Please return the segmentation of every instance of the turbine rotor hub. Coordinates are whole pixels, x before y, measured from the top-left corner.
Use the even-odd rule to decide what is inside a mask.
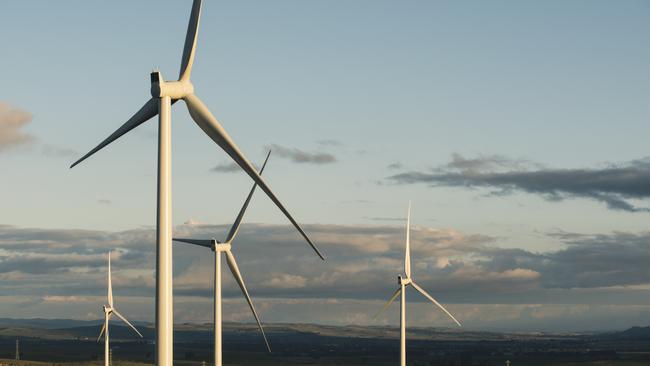
[[[398,276],[398,283],[401,285],[405,286],[409,285],[412,281],[410,278],[406,278],[401,276]]]
[[[223,252],[230,251],[231,249],[231,244],[227,243],[217,243],[214,250],[216,252]]]
[[[189,80],[177,81],[166,81],[164,80],[160,71],[155,71],[151,73],[151,93],[152,97],[156,98],[169,97],[175,100],[184,98],[186,96],[194,93],[193,85]]]

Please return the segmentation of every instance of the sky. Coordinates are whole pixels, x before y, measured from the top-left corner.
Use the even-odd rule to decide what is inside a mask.
[[[650,109],[650,4],[646,1],[327,1],[240,1],[232,3],[205,0],[193,76],[194,89],[248,157],[260,165],[268,149],[273,150],[264,175],[274,191],[329,259],[322,263],[261,191],[253,199],[234,250],[264,322],[308,322],[328,324],[398,324],[397,305],[379,318],[372,317],[395,289],[402,266],[406,209],[412,200],[413,277],[469,329],[540,331],[610,330],[646,324],[650,310],[650,230],[650,155],[647,151]],[[28,0],[0,4],[0,33],[4,35],[0,74],[0,317],[99,318],[105,291],[107,251],[114,250],[115,297],[131,320],[152,320],[155,254],[156,121],[146,123],[71,170],[69,165],[120,126],[149,98],[149,73],[157,66],[167,80],[177,77],[191,1],[115,1],[109,2]],[[176,235],[223,238],[253,184],[192,121],[183,102],[173,106],[173,220]],[[174,244],[175,321],[210,321],[212,258],[200,249]],[[416,293],[409,292],[409,320],[425,326],[449,327],[454,325]],[[226,320],[253,321],[231,278],[226,274]]]

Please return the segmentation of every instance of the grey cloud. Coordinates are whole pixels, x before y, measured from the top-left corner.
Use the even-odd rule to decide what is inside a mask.
[[[325,140],[321,140],[317,141],[317,144],[324,146],[342,146],[342,144],[340,141],[332,139],[323,139]]]
[[[241,169],[236,163],[232,162],[225,162],[217,165],[210,169],[211,172],[232,173],[240,171]]]
[[[401,184],[412,184],[423,183],[432,186],[442,186],[493,189],[492,195],[508,195],[518,191],[540,195],[549,200],[556,201],[577,197],[592,199],[606,204],[609,209],[633,212],[648,212],[650,209],[645,207],[637,207],[628,200],[633,199],[646,199],[650,197],[650,158],[598,168],[568,169],[557,169],[545,168],[540,165],[521,160],[511,160],[497,156],[483,157],[475,159],[466,159],[459,155],[454,155],[450,163],[427,172],[412,171],[390,176],[388,180]]]
[[[390,164],[387,166],[388,169],[393,170],[401,169],[403,168],[403,164],[399,162],[395,162]]]
[[[556,251],[537,253],[521,249],[504,249],[495,245],[499,239],[479,234],[467,234],[454,230],[415,226],[411,232],[413,269],[416,280],[444,303],[542,303],[557,302],[585,304],[611,301],[602,294],[621,294],[616,300],[623,304],[642,300],[632,287],[644,285],[650,275],[650,233],[617,233],[593,235],[560,232],[548,234],[548,240],[561,241],[566,247]],[[321,262],[300,236],[290,226],[245,224],[232,247],[253,296],[270,299],[333,299],[382,300],[393,290],[395,278],[403,270],[404,226],[369,226],[305,225],[305,229],[328,257],[327,263]],[[123,297],[148,298],[154,295],[155,231],[146,228],[115,232],[79,230],[19,228],[5,225],[0,228],[0,296],[99,296],[104,294],[106,271],[106,252],[114,249],[113,266],[116,289]],[[180,296],[208,301],[212,293],[211,277],[213,262],[212,253],[202,248],[174,243],[174,263],[175,291]],[[175,228],[175,235],[199,238],[224,238],[230,225],[182,225]],[[230,275],[224,278],[224,295],[238,299],[240,294]]]
[[[650,268],[646,265],[650,259],[650,233],[632,233],[617,232],[607,235],[553,234],[549,235],[564,243],[567,247],[558,251],[543,253],[534,253],[521,249],[486,249],[484,254],[491,259],[484,261],[478,261],[477,264],[489,270],[501,272],[518,268],[524,268],[540,273],[540,287],[548,289],[581,289],[641,285],[647,283],[647,279],[650,275]]]
[[[459,154],[452,154],[451,161],[444,166],[444,168],[439,168],[438,171],[453,170],[457,170],[469,174],[474,173],[491,172],[503,170],[514,170],[519,171],[535,167],[542,168],[542,166],[523,159],[512,159],[499,155],[482,155],[476,158],[466,158]]]
[[[272,150],[274,155],[287,159],[295,163],[311,164],[315,164],[319,165],[324,164],[328,164],[337,162],[337,158],[333,155],[329,153],[319,152],[308,152],[295,148],[289,148],[275,144],[266,147]]]
[[[541,264],[552,263],[547,270],[548,276],[544,283],[547,286],[562,288],[580,288],[618,286],[639,285],[647,283],[647,279],[650,275],[650,268],[646,265],[650,259],[650,233],[637,234],[633,233],[616,232],[608,235],[573,235],[567,238],[563,239],[568,246],[566,249],[545,255],[548,259]]]
[[[33,142],[35,137],[23,131],[26,126],[32,121],[32,116],[29,112],[13,107],[5,102],[0,102],[0,152],[4,151],[4,150]]]
[[[231,161],[232,162],[223,162],[217,165],[210,169],[211,172],[226,173],[230,173],[243,172],[243,170],[236,163]],[[259,170],[260,168],[257,164],[253,163],[252,164],[255,168],[255,169]]]
[[[643,285],[650,274],[646,264],[650,258],[650,233],[633,234],[625,233],[591,236],[576,234],[550,235],[547,239],[564,243],[566,248],[552,252],[536,253],[521,249],[504,249],[493,245],[498,239],[482,235],[468,235],[452,230],[415,227],[412,231],[412,239],[414,274],[419,282],[432,292],[453,303],[545,303],[551,301],[564,301],[581,303],[586,294],[602,294],[605,290],[615,292],[626,286]],[[285,298],[323,298],[382,299],[391,289],[391,280],[402,271],[404,230],[401,226],[357,226],[309,225],[305,228],[329,258],[326,266],[319,262],[304,242],[287,226],[246,225],[234,247],[252,289],[259,296]],[[209,281],[202,287],[188,286],[183,290],[186,295],[210,296]],[[226,226],[201,227],[204,237],[219,236],[227,230]],[[284,275],[291,275],[286,285],[268,286],[271,278],[282,279]],[[190,278],[201,277],[190,270],[186,275]],[[584,301],[597,302],[599,297],[595,295]],[[209,269],[211,261],[207,260],[201,264]],[[232,287],[230,295],[237,296],[236,287]]]
[[[366,219],[374,221],[386,221],[405,222],[407,218],[403,217],[365,217]]]

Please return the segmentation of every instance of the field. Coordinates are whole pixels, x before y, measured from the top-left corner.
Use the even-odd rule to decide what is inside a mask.
[[[650,365],[650,339],[647,335],[648,328],[636,328],[625,332],[602,334],[531,334],[466,332],[421,328],[414,328],[409,331],[408,365],[473,366],[505,365],[508,359],[512,365],[543,366],[629,366]],[[351,366],[372,365],[395,365],[398,359],[397,329],[385,327],[337,327],[303,324],[279,324],[267,326],[267,330],[273,353],[266,353],[261,337],[251,324],[226,324],[224,335],[224,364],[231,365],[271,366],[282,365],[347,365]],[[97,343],[95,337],[99,327],[86,325],[72,328],[23,328],[14,325],[0,329],[0,364],[26,366],[55,365],[103,365],[103,343]],[[199,325],[177,325],[175,333],[175,364],[182,366],[212,365],[212,338],[209,324]],[[153,329],[142,326],[145,340],[133,339],[126,328],[116,326],[111,328],[113,361],[113,366],[152,365],[154,356]],[[20,337],[22,361],[14,361],[16,335]]]

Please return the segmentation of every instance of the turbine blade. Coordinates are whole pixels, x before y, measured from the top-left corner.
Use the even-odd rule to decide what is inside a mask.
[[[108,303],[111,308],[113,307],[113,300],[111,272],[111,268],[110,261],[111,254],[109,251],[108,258],[108,293],[107,298],[108,296]]]
[[[410,248],[410,220],[411,202],[409,201],[408,213],[407,215],[406,238],[406,242],[405,259],[404,263],[405,273],[408,279],[409,278],[411,277],[411,271]]]
[[[152,118],[158,114],[158,100],[153,98],[144,104],[144,106],[137,112],[125,123],[114,132],[107,138],[85,155],[70,166],[72,168],[120,137],[136,127]]]
[[[443,311],[459,326],[461,326],[460,322],[448,311],[438,302],[430,295],[423,289],[414,282],[410,282],[416,290],[436,305]]]
[[[213,240],[190,239],[178,238],[173,238],[172,240],[174,241],[191,244],[197,245],[210,248],[213,248]]]
[[[98,343],[101,339],[103,334],[104,334],[106,326],[106,320],[102,326],[100,333],[97,339],[97,341]]]
[[[401,287],[394,292],[387,302],[382,308],[381,310],[376,313],[373,317],[374,318],[376,318],[385,311],[388,307],[399,295],[401,291]]]
[[[250,297],[245,284],[238,267],[234,256],[230,250],[225,251],[228,264],[247,301],[250,308],[256,320],[258,326],[261,332],[265,342],[267,348],[270,354],[271,349],[262,326],[258,315],[256,311],[252,301]]]
[[[113,313],[116,315],[128,325],[142,338],[143,338],[142,334],[123,316],[117,311],[118,310],[113,309]]]
[[[213,115],[198,97],[192,93],[184,98],[191,116],[200,128],[236,162],[260,187],[275,204],[284,214],[309,244],[321,259],[325,259],[321,252],[315,246],[300,226],[289,213],[264,181],[255,170],[251,163],[245,157]]]
[[[236,219],[227,236],[226,243],[231,243],[239,231],[240,225],[246,210],[254,193],[257,186],[255,182],[241,209]],[[271,153],[270,149],[265,160],[259,172],[260,177],[261,176]]]
[[[196,47],[198,36],[198,32],[200,20],[202,0],[194,0],[193,3],[184,46],[179,77],[180,80],[189,80],[195,56]]]

